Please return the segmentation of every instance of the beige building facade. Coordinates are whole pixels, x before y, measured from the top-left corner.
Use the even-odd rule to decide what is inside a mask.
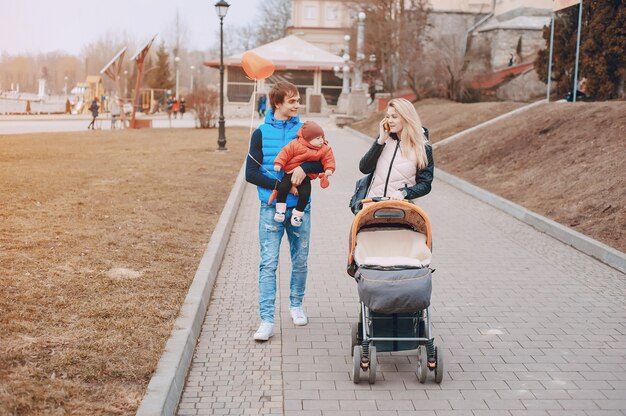
[[[515,9],[522,8],[551,9],[553,0],[429,0],[429,5],[432,11],[439,12],[464,13],[477,14],[487,14],[493,12],[496,16]]]
[[[352,2],[348,1],[324,0],[292,0],[292,27],[287,31],[291,35],[296,35],[308,42],[332,53],[339,54],[343,48],[343,39],[353,25],[354,21],[351,10]]]
[[[479,50],[487,51],[484,57],[471,64],[487,73],[508,67],[513,53],[516,64],[533,61],[538,51],[546,46],[542,36],[543,27],[549,24],[553,0],[429,0],[428,5],[430,10],[427,35],[432,39],[454,36],[458,41],[461,49],[468,53]],[[333,54],[341,54],[344,48],[344,35],[353,33],[359,8],[359,1],[313,0],[292,0],[292,25],[289,29],[289,33]],[[365,21],[366,30],[370,22]],[[520,54],[515,53],[521,47]]]

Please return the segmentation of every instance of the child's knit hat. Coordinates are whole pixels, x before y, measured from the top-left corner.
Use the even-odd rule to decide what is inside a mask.
[[[321,126],[316,123],[312,121],[306,121],[303,125],[298,132],[298,135],[308,141],[310,141],[320,136],[324,137],[324,132]]]

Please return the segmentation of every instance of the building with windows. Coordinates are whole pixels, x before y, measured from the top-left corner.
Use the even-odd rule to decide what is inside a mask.
[[[343,46],[343,38],[345,34],[350,33],[350,28],[354,26],[354,8],[351,1],[321,0],[292,0],[292,26],[288,30],[288,34],[295,35],[308,42],[332,53],[337,54],[341,53]]]
[[[542,45],[541,33],[543,26],[549,24],[549,18],[553,0],[428,0],[428,8],[430,12],[428,33],[431,38],[443,36],[456,36],[467,44],[467,52],[471,46],[472,38],[478,38],[476,43],[491,50],[490,68],[500,68],[508,64],[511,51],[516,49],[520,40],[523,49],[521,59],[533,57]],[[292,0],[292,25],[287,32],[334,54],[340,54],[343,49],[343,36],[351,33],[355,23],[355,15],[359,8],[359,1],[311,0]]]
[[[488,51],[489,57],[485,70],[496,70],[508,66],[512,53],[521,47],[520,55],[515,58],[518,62],[533,60],[539,49],[543,47],[542,30],[545,25],[549,25],[549,19],[553,0],[429,0],[430,9],[429,24],[430,29],[429,34],[433,39],[442,36],[458,36],[466,53],[479,48]]]
[[[344,50],[344,35],[352,33],[355,23],[355,14],[359,10],[358,1],[314,0],[292,0],[292,27],[288,28],[291,35],[251,50],[277,65],[274,75],[258,83],[256,96],[254,81],[248,79],[242,68],[241,61],[242,53],[225,58],[225,111],[227,116],[249,116],[256,104],[258,94],[267,92],[277,80],[287,80],[298,86],[307,113],[329,113],[334,111],[342,89],[342,79],[334,72],[334,67],[343,66],[344,62],[339,55]],[[532,61],[537,52],[543,46],[542,27],[548,24],[552,0],[429,0],[430,38],[441,36],[458,36],[467,47],[466,53],[472,48],[480,47],[489,51],[483,66],[486,74],[509,66],[511,52],[521,48],[520,64]],[[219,68],[219,60],[204,63],[209,67]],[[528,82],[524,81],[522,90],[536,80],[532,79]]]
[[[243,69],[241,61],[243,53],[237,54],[224,58],[225,74],[225,114],[230,117],[244,117],[250,115],[260,93],[267,93],[273,84],[281,80],[285,80],[295,84],[298,88],[306,113],[331,113],[336,104],[342,88],[342,80],[335,75],[334,66],[343,64],[343,60],[338,56],[307,42],[299,37],[292,35],[250,50],[258,55],[273,62],[276,68],[274,74],[265,80],[260,80],[257,85],[257,93],[254,97],[255,81],[248,78]],[[204,63],[211,67],[219,67],[219,60]]]

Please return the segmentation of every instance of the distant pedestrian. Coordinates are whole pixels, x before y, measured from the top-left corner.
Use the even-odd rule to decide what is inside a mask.
[[[165,107],[168,118],[171,118],[171,115],[173,103],[171,98],[169,96],[166,100],[166,105]]]
[[[91,112],[92,116],[92,120],[90,124],[88,125],[88,129],[90,129],[94,130],[95,128],[95,122],[98,115],[99,106],[97,97],[94,97],[93,101],[91,103],[90,107],[88,108]]]
[[[576,99],[584,99],[588,98],[587,78],[584,77],[579,80],[576,93]],[[573,101],[573,96],[572,91],[569,91],[566,97],[566,101],[571,102]]]
[[[180,104],[178,100],[176,99],[174,99],[172,105],[172,110],[174,118],[175,119],[176,119],[180,108]]]
[[[260,118],[264,118],[265,116],[267,104],[267,98],[265,94],[262,94],[259,96],[257,108],[258,106],[258,113]]]
[[[171,129],[171,119],[173,103],[171,97],[167,97],[166,102],[166,111],[168,118],[169,122],[169,126]]]
[[[110,103],[111,123],[111,129],[115,129],[118,119],[120,116],[120,104],[118,96],[114,96]]]
[[[185,100],[186,99],[182,98],[180,104],[180,108],[179,110],[181,115],[181,119],[182,119],[186,111],[186,105]]]

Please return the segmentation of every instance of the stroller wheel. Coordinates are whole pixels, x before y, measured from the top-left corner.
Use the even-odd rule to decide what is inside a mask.
[[[435,379],[436,383],[441,383],[444,373],[444,369],[443,350],[435,346],[436,366],[434,370],[435,374]]]
[[[377,364],[377,360],[376,347],[372,345],[369,349],[369,372],[368,376],[370,385],[371,384],[375,384],[376,378]]]
[[[353,372],[352,370],[353,382],[354,384],[358,384],[360,381],[361,364],[362,348],[359,344],[353,347]]]
[[[428,364],[426,347],[423,345],[418,346],[418,360],[417,377],[419,382],[423,384],[426,380],[428,371]]]
[[[354,352],[354,346],[359,345],[360,345],[360,343],[358,337],[359,333],[358,330],[359,324],[355,323],[351,324],[351,353],[353,356]]]

